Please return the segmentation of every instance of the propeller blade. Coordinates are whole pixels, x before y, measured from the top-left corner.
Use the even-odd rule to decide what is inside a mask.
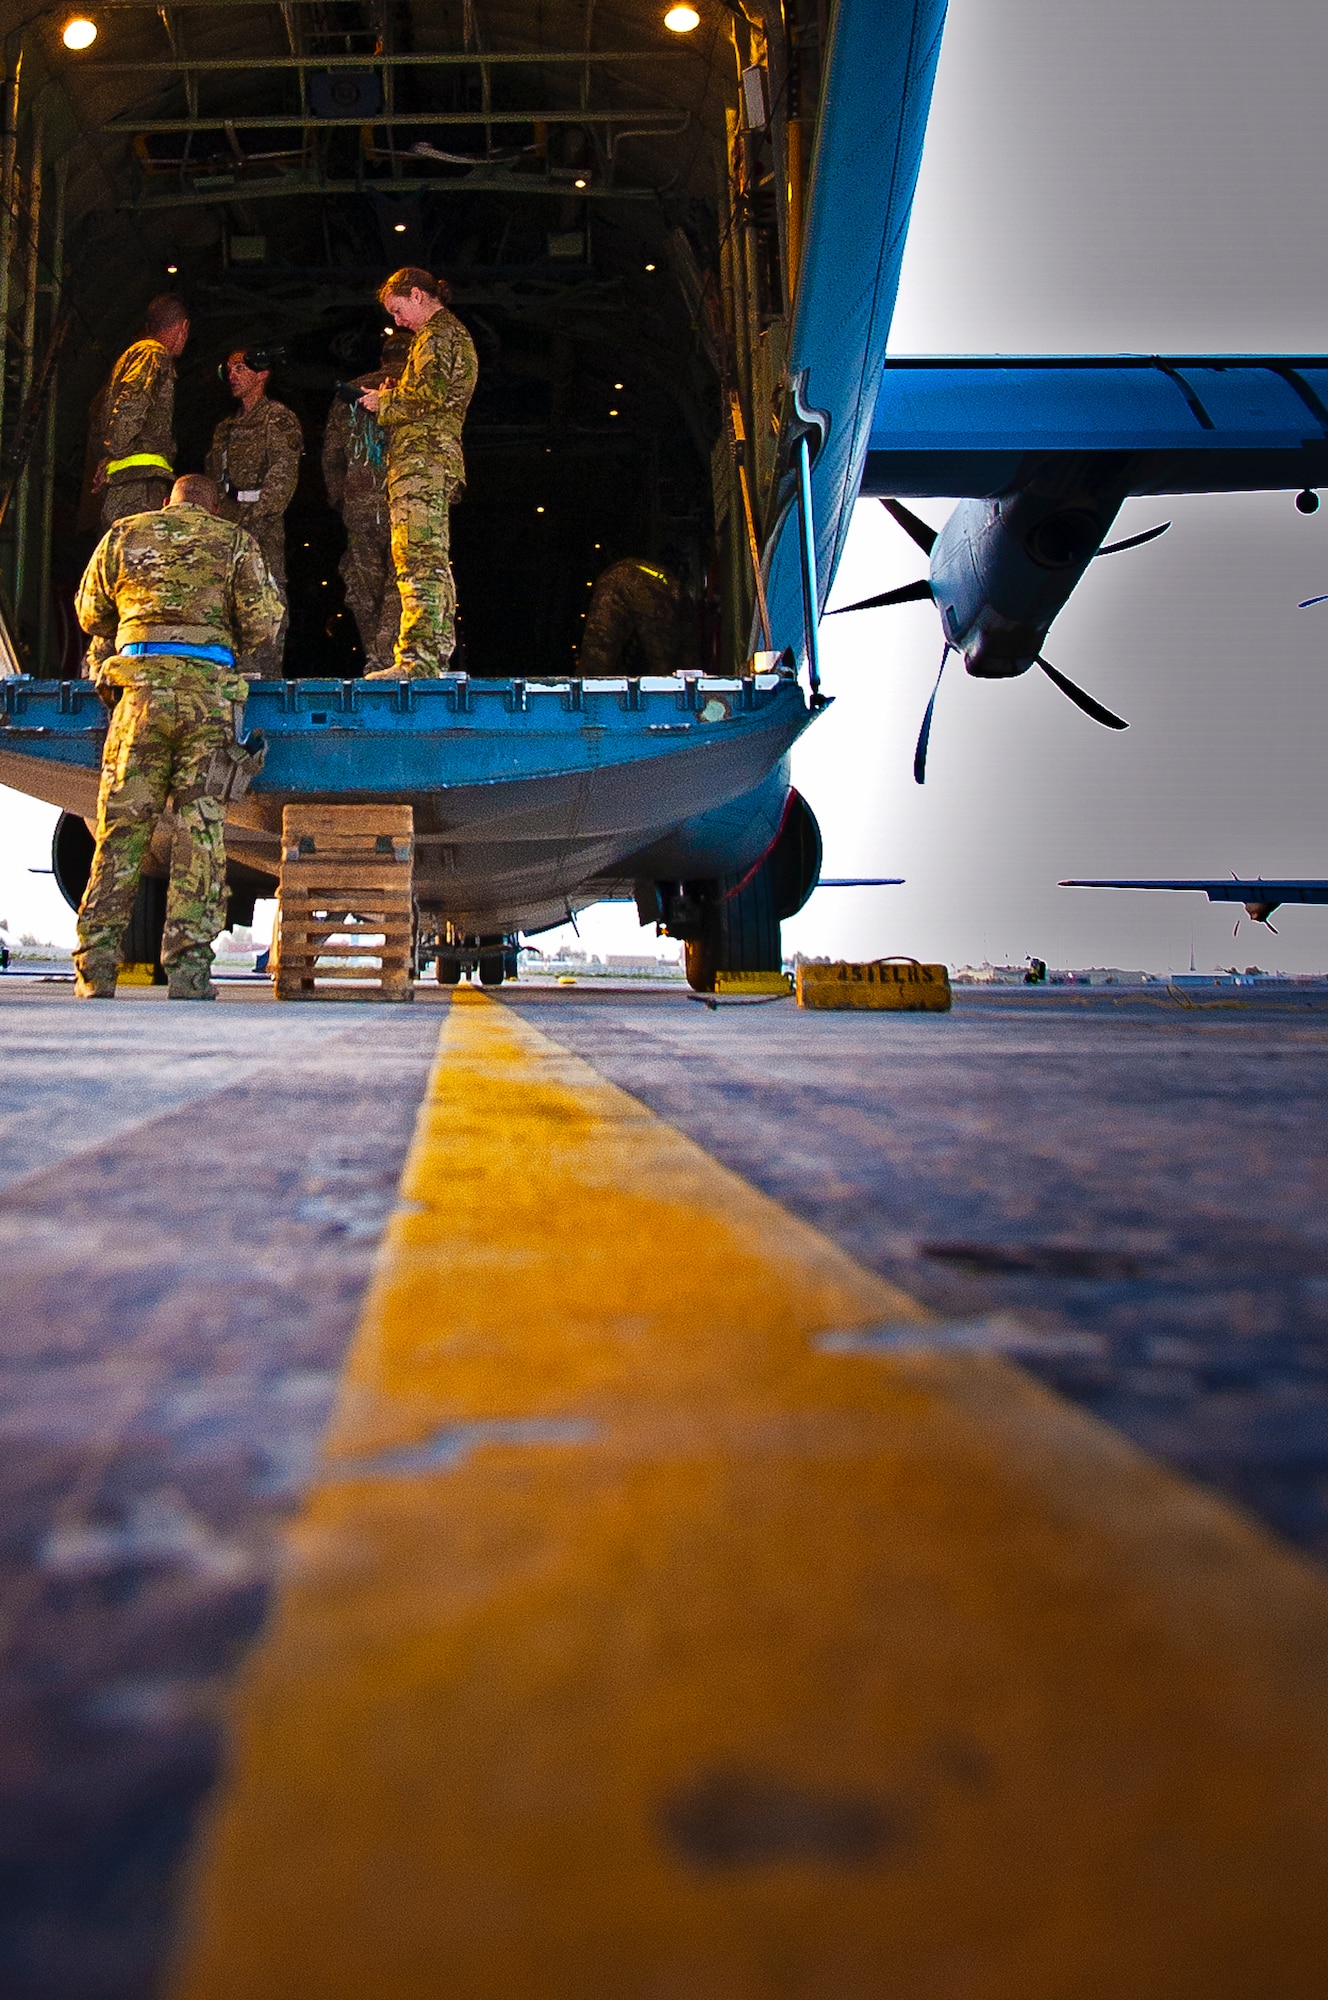
[[[823,615],[829,616],[920,601],[932,601],[933,595],[929,582],[923,578],[913,582],[846,606],[842,606]]]
[[[1320,595],[1300,602],[1297,608],[1307,608],[1320,603],[1328,602],[1328,595]]]
[[[948,643],[944,647],[936,681],[925,712],[915,751],[913,770],[915,781],[920,786],[925,784],[929,739],[936,702],[942,677],[951,649]]]
[[[1106,708],[1056,669],[1040,655],[1035,662],[1054,684],[1089,717],[1106,727],[1116,730],[1123,730],[1129,727],[1127,722]]]
[[[898,501],[893,499],[882,499],[881,504],[894,521],[905,531],[924,554],[930,556],[937,539],[937,532]]]
[[[1112,554],[1140,546],[1158,538],[1168,530],[1172,524],[1169,520],[1141,533],[1101,547],[1095,553],[1098,557]]]

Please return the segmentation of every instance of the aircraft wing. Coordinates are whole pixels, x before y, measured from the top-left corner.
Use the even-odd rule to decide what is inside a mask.
[[[862,493],[868,497],[992,497],[1012,487],[1028,460],[1063,454],[1124,456],[1130,463],[1130,493],[1140,495],[1328,487],[1328,356],[1322,356],[890,358],[884,365],[868,442]]]
[[[1251,880],[1219,879],[1213,880],[1070,880],[1061,882],[1058,886],[1082,886],[1104,888],[1185,891],[1202,891],[1212,901],[1274,907],[1284,904],[1328,904],[1328,880],[1304,879],[1284,880],[1259,878]]]

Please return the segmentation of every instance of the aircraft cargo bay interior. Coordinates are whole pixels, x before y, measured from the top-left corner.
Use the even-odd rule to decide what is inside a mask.
[[[480,377],[465,427],[466,491],[453,528],[460,624],[456,664],[475,675],[563,676],[572,671],[591,582],[620,556],[672,562],[693,576],[700,612],[695,665],[730,665],[746,655],[753,591],[736,465],[746,463],[758,531],[769,493],[788,300],[802,210],[781,191],[800,188],[811,147],[824,22],[812,5],[786,17],[772,67],[761,15],[721,10],[688,33],[671,33],[658,12],[615,4],[361,6],[302,2],[292,6],[115,7],[86,51],[66,50],[55,31],[27,35],[16,97],[21,128],[14,237],[34,255],[38,293],[24,319],[24,257],[15,254],[10,303],[24,331],[27,378],[42,370],[54,327],[62,327],[54,434],[33,453],[19,586],[9,592],[24,663],[53,675],[78,657],[68,605],[87,545],[77,537],[89,408],[153,294],[178,290],[191,306],[191,343],[178,368],[178,470],[201,469],[213,427],[231,406],[218,366],[234,348],[277,351],[270,392],[299,415],[306,449],[287,527],[291,614],[286,673],[337,679],[358,671],[363,653],[336,574],[343,530],[323,491],[318,448],[336,384],[377,368],[385,318],[374,296],[389,269],[414,265],[445,274],[478,351]],[[747,121],[738,70],[773,101]],[[738,395],[748,457],[736,447],[728,395]],[[40,120],[42,169],[28,159],[33,120]],[[47,531],[57,610],[46,606]]]
[[[1321,2000],[1328,1953],[1328,1301],[1323,1120],[1328,982],[1307,944],[1328,905],[1320,822],[1328,355],[1254,254],[1293,178],[1278,147],[1328,44],[1314,9],[1068,10],[1038,1],[841,0],[0,0],[0,2000]],[[1269,339],[1231,340],[1185,229],[1146,222],[1212,173],[1211,135],[1250,172],[1248,208],[1212,192],[1222,286],[1251,261]],[[1006,352],[972,302],[1003,271],[1056,327],[1056,231],[1096,268],[1082,336]],[[1213,329],[1127,351],[1103,300],[1135,258],[1148,301],[1173,281]],[[980,338],[899,353],[931,287]],[[1175,118],[1174,187],[1147,163],[1152,124]],[[1320,272],[1317,208],[1297,224],[1296,267]],[[1278,788],[1297,756],[1312,769],[1312,814]],[[1138,154],[1135,198],[1111,210],[1118,156]]]

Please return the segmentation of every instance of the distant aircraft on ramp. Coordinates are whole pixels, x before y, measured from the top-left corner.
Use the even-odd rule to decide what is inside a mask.
[[[1268,920],[1284,904],[1328,905],[1328,879],[1232,879],[1203,880],[1197,879],[1065,880],[1058,885],[1101,888],[1203,892],[1210,902],[1239,903],[1250,920],[1264,924],[1276,934],[1276,928]]]

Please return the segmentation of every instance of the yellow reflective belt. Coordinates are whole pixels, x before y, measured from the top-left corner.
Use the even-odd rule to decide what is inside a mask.
[[[662,582],[668,582],[668,577],[665,573],[642,562],[638,562],[637,567],[647,575]]]
[[[106,471],[108,477],[128,468],[137,467],[146,467],[159,468],[167,474],[173,476],[173,469],[167,460],[159,454],[143,453],[128,456],[108,463]]]

